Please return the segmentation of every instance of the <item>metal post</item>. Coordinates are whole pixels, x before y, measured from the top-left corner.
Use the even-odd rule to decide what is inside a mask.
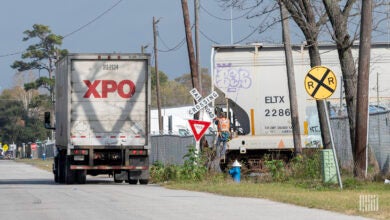
[[[329,116],[328,109],[326,106],[325,111],[326,116],[328,127],[328,128],[330,136],[331,144],[333,152],[335,165],[336,165],[336,170],[337,172],[339,185],[342,190],[343,188],[342,181],[341,179],[339,167],[338,162],[337,155],[334,144],[332,131],[331,129]],[[325,98],[324,100],[322,100],[324,105],[327,106]]]

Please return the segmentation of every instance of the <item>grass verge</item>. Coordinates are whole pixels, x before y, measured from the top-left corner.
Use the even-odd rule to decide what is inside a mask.
[[[25,159],[15,159],[16,162],[20,162],[34,166],[47,171],[52,172],[52,170],[53,158],[47,158],[46,160],[38,159],[29,159],[23,158]]]
[[[293,182],[273,183],[254,183],[250,181],[243,181],[239,184],[235,183],[230,180],[226,180],[218,183],[211,181],[205,181],[198,183],[172,183],[164,184],[165,187],[172,189],[179,189],[195,191],[200,191],[229,196],[261,198],[286,203],[312,208],[322,209],[351,215],[355,215],[378,219],[390,219],[390,185],[386,185],[382,183],[364,183],[352,189],[351,188],[341,190],[336,187],[307,188]],[[365,212],[359,211],[360,195],[377,195],[379,199],[379,211]]]

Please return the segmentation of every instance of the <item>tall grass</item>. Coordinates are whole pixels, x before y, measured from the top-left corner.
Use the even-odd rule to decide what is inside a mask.
[[[184,157],[185,160],[183,165],[175,165],[171,164],[165,165],[161,162],[157,162],[152,165],[150,172],[152,182],[158,183],[172,181],[176,181],[180,182],[182,181],[186,182],[191,181],[201,181],[205,179],[207,175],[207,168],[205,164],[206,158],[196,152],[195,146],[189,146],[188,153]]]

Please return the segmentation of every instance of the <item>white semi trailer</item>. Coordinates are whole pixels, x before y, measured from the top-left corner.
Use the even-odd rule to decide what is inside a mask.
[[[294,149],[287,77],[283,45],[270,45],[254,44],[252,45],[223,45],[213,46],[211,55],[212,89],[219,92],[220,98],[215,103],[215,107],[228,111],[232,126],[233,137],[228,144],[228,151],[226,157],[226,164],[237,159],[243,161],[250,169],[262,168],[262,157],[266,154],[277,156],[291,157]],[[314,148],[321,147],[321,136],[315,100],[306,93],[304,79],[311,67],[307,48],[303,45],[294,45],[293,50],[293,57],[300,126],[301,139],[303,148]],[[390,75],[385,73],[390,67],[390,55],[389,44],[373,44],[371,53],[371,72],[370,89],[380,87],[380,94],[373,91],[370,95],[376,103],[379,98],[383,104],[390,96],[389,91]],[[337,51],[335,45],[321,45],[320,49],[322,64],[332,70],[336,75],[338,83],[335,91],[332,96],[327,99],[334,106],[339,107],[338,112],[345,112],[345,102],[343,102],[343,94],[340,89],[342,85],[342,76]],[[358,46],[354,45],[353,53],[356,60],[358,56]],[[380,78],[379,83],[376,79],[377,75],[372,73],[379,73]]]
[[[150,56],[145,54],[69,54],[60,60],[56,66],[55,101],[55,127],[50,126],[50,113],[45,113],[45,127],[55,129],[55,143],[57,151],[54,161],[53,168],[54,178],[56,182],[71,184],[75,182],[85,183],[87,174],[93,175],[106,174],[113,175],[115,182],[127,181],[131,184],[147,184],[149,179],[150,123],[150,69],[149,64]]]

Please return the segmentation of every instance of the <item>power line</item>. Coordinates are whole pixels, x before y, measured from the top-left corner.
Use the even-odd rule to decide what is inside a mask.
[[[167,49],[168,50],[160,50],[160,49],[157,51],[162,52],[169,52],[177,50],[183,45],[185,41],[185,37],[178,43],[173,47],[171,48],[167,45],[160,35],[159,32],[157,32],[157,36],[158,38]]]
[[[16,55],[21,54],[25,51],[21,51],[23,52],[17,52],[5,54],[0,55],[0,58],[5,57]]]
[[[73,35],[73,34],[78,32],[85,28],[99,19],[109,12],[124,0],[120,0],[117,2],[112,6],[87,23],[83,25],[77,29],[63,36],[63,38],[65,38],[69,36]]]
[[[267,16],[260,25],[247,35],[245,37],[238,41],[234,42],[234,44],[237,44],[242,42],[246,40],[254,34],[262,27],[265,22],[265,20],[269,17],[269,13]],[[203,36],[207,39],[213,43],[218,44],[219,44],[218,42],[214,40],[209,37],[201,30],[200,31],[200,32],[202,35]]]
[[[203,36],[207,39],[215,44],[221,44],[216,41],[207,36],[200,28],[199,31],[202,35]]]
[[[184,37],[176,46],[175,46],[171,48],[168,47],[160,36],[158,34],[158,37],[165,47],[169,49],[165,50],[161,50],[160,48],[158,51],[161,52],[168,52],[175,51],[179,49],[184,45],[185,39]]]
[[[200,8],[204,11],[210,16],[217,19],[227,21],[236,20],[246,16],[255,9],[257,5],[252,7],[250,10],[243,14],[237,17],[233,18],[225,18],[219,17],[214,15],[205,8],[204,8],[202,4],[200,4]]]
[[[240,42],[244,41],[250,37],[254,34],[262,27],[263,27],[263,26],[270,15],[270,13],[268,13],[265,18],[266,19],[263,19],[262,23],[249,34],[247,36],[240,40],[233,43],[235,44],[242,43]],[[270,27],[268,26],[266,29],[267,29]]]
[[[63,39],[72,35],[78,32],[87,27],[105,15],[122,2],[124,0],[120,0],[117,2],[109,8],[103,12],[87,23],[81,26],[75,30],[63,36]],[[18,52],[17,52],[5,54],[0,55],[0,58],[5,57],[12,56],[24,53],[25,51],[26,50]]]
[[[246,40],[254,34],[259,30],[261,26],[259,26],[256,28],[250,33],[248,35],[242,39],[238,41],[234,42],[234,44],[238,44]]]
[[[167,45],[160,35],[158,31],[158,34],[157,35],[160,40],[165,47],[169,49],[165,50],[160,50],[160,49],[157,51],[162,52],[169,52],[177,50],[183,46],[185,42],[186,38],[184,37],[180,42],[176,44],[177,45],[171,48],[168,46]],[[192,25],[191,30],[194,28],[194,25]]]

